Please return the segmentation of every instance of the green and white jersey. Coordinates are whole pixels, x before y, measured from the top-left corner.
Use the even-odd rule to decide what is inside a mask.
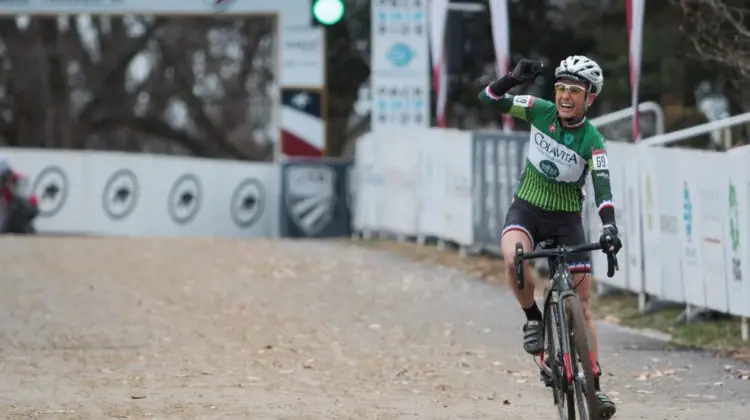
[[[599,210],[612,205],[612,199],[605,142],[600,132],[586,120],[574,127],[563,127],[559,121],[555,104],[540,98],[529,96],[516,96],[508,94],[498,97],[487,88],[479,95],[481,102],[490,104],[501,112],[528,121],[531,125],[528,156],[516,194],[520,198],[544,210],[552,211],[581,212],[583,202],[582,189],[588,171],[591,170],[596,204]]]

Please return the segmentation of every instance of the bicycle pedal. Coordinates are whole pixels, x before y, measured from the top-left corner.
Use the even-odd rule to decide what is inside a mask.
[[[546,387],[552,387],[553,385],[551,374],[544,369],[540,369],[540,380],[544,383]]]

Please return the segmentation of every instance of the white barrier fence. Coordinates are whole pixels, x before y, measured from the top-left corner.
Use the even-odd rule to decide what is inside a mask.
[[[748,154],[643,147],[611,142],[608,146],[613,194],[617,210],[618,225],[623,234],[624,247],[619,256],[620,270],[613,278],[606,278],[606,257],[600,253],[592,253],[594,273],[600,282],[637,293],[644,292],[664,300],[679,302],[750,318],[750,245],[750,164]],[[354,216],[354,230],[361,232],[384,232],[413,236],[434,236],[466,246],[474,245],[473,214],[487,197],[476,197],[478,187],[473,166],[482,163],[472,162],[473,133],[447,130],[422,130],[405,132],[369,134],[358,142],[356,151],[357,193]],[[598,232],[601,225],[588,190],[585,217],[593,232]]]
[[[473,244],[472,153],[472,133],[453,130],[407,130],[389,135],[381,134],[377,138],[371,133],[358,140],[356,152],[357,194],[353,222],[355,229],[362,231],[379,231],[400,235],[433,236],[467,246]]]
[[[14,166],[28,176],[40,201],[40,216],[36,222],[37,229],[45,232],[129,236],[189,236],[252,237],[277,236],[279,223],[279,170],[277,165],[180,157],[108,152],[21,149],[1,149],[10,159]]]

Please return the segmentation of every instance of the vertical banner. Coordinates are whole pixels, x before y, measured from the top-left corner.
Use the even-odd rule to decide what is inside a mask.
[[[309,28],[284,27],[280,32],[282,48],[280,50],[280,86],[287,87],[323,88],[325,84],[325,64],[324,31],[321,27]]]
[[[442,229],[444,222],[442,212],[435,211],[443,206],[445,201],[442,187],[445,183],[445,173],[440,166],[440,156],[445,150],[441,147],[445,137],[439,133],[435,133],[428,136],[417,136],[409,140],[416,143],[419,151],[417,169],[418,167],[418,180],[424,186],[417,191],[419,195],[417,217],[417,233],[424,237],[441,237]]]
[[[281,111],[281,151],[284,156],[293,157],[323,157],[325,149],[325,137],[326,125],[323,119],[323,98],[322,89],[298,88],[284,87],[281,91],[282,104]]]
[[[703,173],[697,173],[694,169],[703,165],[700,154],[696,152],[683,150],[676,150],[677,157],[676,161],[677,175],[681,181],[680,190],[682,194],[682,228],[680,234],[682,254],[682,275],[685,291],[685,302],[700,307],[706,307],[706,293],[703,281],[703,255],[702,250],[704,231],[703,223],[705,220],[702,216],[706,211],[701,207],[709,203],[702,203],[700,199],[700,184]]]
[[[726,205],[721,205],[728,202],[728,191],[727,187],[728,173],[726,162],[727,156],[722,153],[708,152],[700,152],[699,159],[703,169],[698,184],[698,194],[696,198],[699,203],[698,208],[700,212],[695,215],[701,219],[701,237],[700,250],[702,262],[706,307],[721,312],[728,312],[728,302],[725,257],[726,244],[724,238],[724,227],[727,212]]]
[[[490,0],[491,26],[496,63],[496,68],[497,78],[501,77],[507,73],[509,69],[510,55],[510,33],[507,0]],[[513,128],[513,118],[507,114],[503,114],[503,130],[509,133]]]
[[[281,37],[280,62],[281,107],[280,124],[281,130],[277,158],[281,156],[296,157],[320,157],[324,155],[326,145],[325,98],[325,60],[324,33],[322,28],[285,28],[280,31]]]
[[[659,158],[658,152],[665,150],[660,148],[637,148],[636,153],[640,163],[639,181],[641,186],[640,199],[640,213],[642,220],[642,241],[641,246],[646,250],[645,255],[650,256],[650,250],[662,250],[668,247],[662,246],[661,212],[660,169],[663,163]],[[644,293],[660,295],[663,288],[662,267],[661,258],[643,258],[644,272]],[[680,272],[679,264],[676,272]]]
[[[640,123],[638,107],[638,93],[640,77],[642,50],[642,40],[645,0],[627,0],[627,19],[629,42],[629,68],[630,74],[631,96],[633,111],[633,135],[634,143],[640,142]]]
[[[740,220],[736,225],[739,230],[737,240],[744,244],[741,249],[741,255],[738,247],[738,254],[741,261],[739,264],[744,270],[740,278],[740,286],[743,291],[742,296],[750,296],[750,282],[748,282],[747,268],[750,261],[750,248],[747,244],[747,241],[750,236],[750,166],[745,163],[747,161],[740,161],[735,157],[735,163],[746,170],[738,177],[737,186],[738,201],[736,214]],[[736,313],[750,318],[750,299],[745,298],[742,302],[744,306],[740,309],[738,308]]]
[[[623,147],[626,155],[623,173],[623,196],[614,199],[618,205],[622,202],[626,203],[626,212],[624,216],[625,226],[624,231],[627,244],[625,255],[627,268],[625,271],[629,290],[638,293],[643,292],[643,246],[640,206],[640,183],[639,175],[641,171],[638,148],[632,147]]]
[[[429,46],[427,30],[427,9],[426,0],[406,0],[397,2],[388,0],[372,0],[371,17],[372,21],[371,80],[372,99],[371,126],[374,132],[385,128],[430,127],[430,65]]]
[[[412,131],[404,130],[401,136],[393,135],[385,135],[379,139],[381,151],[380,157],[383,161],[385,188],[386,193],[382,198],[384,203],[381,208],[383,219],[383,229],[387,232],[399,235],[412,235],[416,233],[418,212],[419,184],[419,142],[414,140],[418,136],[428,134],[428,130]]]
[[[660,280],[659,284],[661,288],[655,292],[661,299],[676,302],[685,302],[685,280],[682,275],[677,273],[682,273],[685,253],[682,246],[674,246],[682,243],[682,235],[686,233],[683,225],[686,214],[686,204],[690,204],[690,194],[688,190],[688,200],[685,200],[683,177],[676,173],[679,159],[673,152],[682,153],[681,150],[654,147],[640,148],[640,159],[644,160],[653,157],[656,165],[656,177],[651,179],[653,190],[653,199],[657,201],[655,207],[658,211],[659,249],[658,257],[648,248],[644,250],[648,255],[647,259],[653,260],[658,259],[658,264],[661,268]]]
[[[356,146],[354,170],[354,178],[350,177],[350,187],[355,190],[354,196],[353,223],[354,229],[360,232],[376,230],[379,226],[378,218],[379,212],[378,206],[382,201],[383,174],[378,157],[378,150],[379,144],[374,134],[370,132],[356,140]]]
[[[442,236],[462,245],[473,245],[474,241],[472,218],[473,203],[472,198],[472,170],[471,166],[473,149],[472,144],[473,137],[471,132],[455,130],[440,130],[437,134],[441,137],[440,160],[440,167],[445,177],[445,182],[442,186],[444,193],[442,206],[444,216],[442,226]]]
[[[430,0],[430,17],[429,21],[430,35],[430,47],[432,62],[433,82],[433,86],[436,96],[436,116],[439,127],[446,127],[445,110],[447,102],[447,77],[444,60],[445,44],[445,32],[448,13],[449,0]]]
[[[724,225],[725,237],[726,278],[729,310],[732,314],[748,317],[750,313],[750,285],[747,269],[750,258],[747,241],[750,236],[748,228],[750,199],[750,175],[750,167],[746,164],[747,158],[744,154],[735,154],[727,156],[728,183],[722,187],[727,188],[727,199],[723,207],[726,212],[727,221]]]
[[[633,210],[633,203],[629,203],[626,198],[625,175],[629,152],[627,145],[615,142],[607,142],[606,146],[610,177],[611,191],[617,214],[617,225],[622,235],[623,247],[618,256],[619,269],[612,278],[604,277],[599,280],[605,283],[622,289],[630,290],[628,282],[628,252],[631,247],[636,246],[628,235],[628,212]],[[606,256],[601,252],[592,252],[592,264],[602,263],[603,271],[605,271],[607,266]],[[601,227],[595,225],[595,238],[601,231]],[[599,219],[599,226],[601,222],[597,209],[597,215],[595,219]],[[595,200],[594,194],[588,196]]]

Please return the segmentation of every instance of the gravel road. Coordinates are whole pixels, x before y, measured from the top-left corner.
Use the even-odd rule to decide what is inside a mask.
[[[329,242],[245,241],[202,239],[0,238],[0,262],[3,268],[0,301],[0,419],[323,419],[555,419],[550,394],[539,381],[533,360],[520,349],[522,315],[507,290],[469,278],[459,271],[417,263],[389,253]],[[702,353],[664,351],[662,343],[602,323],[603,385],[619,402],[618,419],[697,419],[745,418],[750,400],[750,381],[739,378],[743,366]]]

